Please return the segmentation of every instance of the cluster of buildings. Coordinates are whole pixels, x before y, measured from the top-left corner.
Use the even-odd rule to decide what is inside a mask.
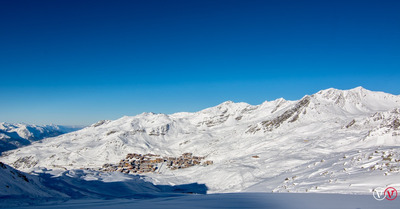
[[[149,172],[155,172],[159,171],[164,166],[172,170],[185,168],[197,165],[201,165],[205,166],[214,164],[212,163],[214,162],[209,160],[205,161],[205,157],[193,156],[192,153],[185,153],[178,157],[160,157],[160,155],[150,154],[143,154],[130,153],[116,165],[117,164],[104,164],[101,170],[108,172],[118,171],[125,173],[137,174]]]

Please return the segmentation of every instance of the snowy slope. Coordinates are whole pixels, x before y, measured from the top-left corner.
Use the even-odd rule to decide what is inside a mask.
[[[77,127],[71,126],[47,125],[43,126],[35,125],[31,125],[19,123],[14,124],[1,122],[0,125],[0,153],[9,150],[28,145],[35,141],[45,138],[57,136],[66,133],[78,130],[84,127],[76,126]]]
[[[157,184],[182,184],[196,182],[206,184],[210,192],[238,192],[242,191],[271,192],[309,192],[368,193],[377,186],[395,185],[400,176],[398,168],[400,138],[399,119],[400,97],[381,92],[373,92],[360,87],[349,90],[326,89],[311,95],[307,95],[297,101],[290,101],[279,99],[254,106],[244,103],[225,102],[217,106],[193,113],[176,113],[171,115],[146,113],[131,117],[126,116],[114,121],[102,121],[79,131],[62,135],[51,139],[45,139],[32,145],[5,153],[0,160],[26,172],[41,167],[66,170],[82,168],[99,168],[106,163],[117,163],[129,153],[152,153],[164,156],[179,156],[183,153],[190,152],[197,156],[205,156],[207,160],[214,160],[214,165],[205,167],[199,166],[176,170],[165,169],[160,173],[146,173],[147,180]],[[385,153],[392,153],[389,162]],[[380,157],[372,155],[376,152],[381,153]],[[374,165],[379,169],[369,169]]]
[[[76,199],[97,199],[95,200],[106,199],[124,198],[131,199],[145,199],[159,197],[175,197],[187,193],[205,194],[206,190],[205,185],[195,184],[180,185],[176,186],[162,185],[155,185],[149,182],[145,181],[142,177],[119,173],[120,172],[108,173],[80,170],[73,170],[62,172],[47,171],[43,173],[33,173],[34,175],[21,172],[1,162],[0,163],[0,208],[7,208],[17,206],[45,204],[58,204],[67,200]],[[48,172],[53,174],[52,176]]]
[[[50,199],[54,200],[58,198],[59,199],[67,198],[68,196],[64,194],[51,189],[42,184],[39,177],[20,172],[9,166],[0,162],[0,199],[2,200],[0,206],[5,202],[9,204],[12,203],[14,204],[23,201],[29,202],[29,199],[34,199],[41,200],[45,199],[49,200]]]

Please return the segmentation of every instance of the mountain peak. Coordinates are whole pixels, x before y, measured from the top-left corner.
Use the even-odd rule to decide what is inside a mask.
[[[349,90],[358,90],[356,91],[368,90],[362,87],[363,86],[359,86],[357,87],[356,87],[352,89]]]
[[[355,88],[347,90],[341,90],[333,88],[322,90],[311,96],[321,102],[332,104],[352,113],[380,111],[397,107],[400,103],[400,97],[387,93],[375,91],[370,91],[360,86]]]
[[[325,98],[327,99],[331,98],[332,99],[337,99],[337,97],[349,97],[347,96],[355,97],[353,96],[360,97],[365,97],[366,93],[367,94],[375,93],[371,91],[366,89],[361,86],[359,86],[352,89],[346,90],[342,90],[334,88],[330,88],[323,90],[320,91],[313,95],[320,95]]]
[[[227,101],[226,101],[216,106],[225,106],[233,104],[235,104],[233,101],[229,100]]]
[[[316,93],[321,94],[322,94],[330,92],[349,92],[349,91],[353,92],[368,91],[370,91],[361,86],[359,86],[354,88],[346,90],[345,90],[334,88],[332,87],[327,89],[321,90],[318,92]]]
[[[351,92],[360,94],[373,93],[373,92],[369,90],[362,87],[363,86],[358,86],[358,87],[351,89],[347,90],[347,92]]]

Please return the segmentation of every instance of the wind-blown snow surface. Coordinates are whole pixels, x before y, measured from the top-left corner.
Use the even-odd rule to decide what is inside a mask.
[[[244,103],[225,102],[217,106],[194,113],[177,113],[172,115],[145,113],[131,117],[123,117],[114,121],[102,121],[79,131],[44,140],[26,147],[4,153],[0,160],[26,172],[43,168],[57,170],[67,170],[83,168],[98,168],[107,163],[118,163],[128,153],[151,153],[166,156],[178,156],[185,152],[190,152],[198,156],[206,156],[206,160],[213,160],[215,164],[208,166],[195,166],[184,169],[172,170],[164,169],[159,173],[146,174],[147,180],[155,184],[176,185],[196,182],[207,185],[209,193],[222,192],[316,192],[371,194],[374,187],[400,186],[399,160],[400,156],[400,97],[381,92],[373,92],[360,87],[349,90],[326,89],[312,95],[308,95],[297,101],[290,101],[279,99],[254,106]]]
[[[0,153],[9,150],[14,149],[31,144],[31,143],[45,138],[57,136],[66,133],[78,130],[84,128],[81,126],[69,126],[49,125],[41,126],[37,125],[33,125],[18,123],[13,124],[11,123],[6,123],[2,122],[0,125]]]

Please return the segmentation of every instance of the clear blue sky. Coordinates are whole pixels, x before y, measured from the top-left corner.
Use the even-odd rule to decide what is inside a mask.
[[[228,100],[258,104],[281,97],[294,100],[330,87],[346,89],[362,86],[371,90],[383,91],[400,95],[400,0],[327,1],[271,0],[250,1],[192,0],[127,1],[75,0],[0,1],[0,121],[42,124],[90,124],[102,119],[116,119],[124,115],[135,115],[144,112],[169,113],[181,111],[197,111]]]

